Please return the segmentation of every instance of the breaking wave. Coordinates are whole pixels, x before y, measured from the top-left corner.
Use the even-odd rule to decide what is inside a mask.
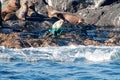
[[[44,60],[56,61],[61,62],[74,62],[78,60],[80,61],[84,61],[101,62],[115,60],[120,58],[120,46],[113,47],[101,46],[84,46],[80,45],[82,46],[71,46],[55,47],[45,47],[33,48],[17,49],[9,49],[4,47],[0,47],[0,62],[1,60],[4,61],[25,61],[34,62]]]

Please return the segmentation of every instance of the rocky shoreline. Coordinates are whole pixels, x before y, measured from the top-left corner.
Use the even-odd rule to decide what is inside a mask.
[[[33,26],[29,24],[27,25],[23,24],[24,26],[21,27],[17,26],[13,26],[5,27],[0,30],[0,45],[9,48],[20,48],[37,47],[55,46],[63,46],[76,45],[74,46],[81,45],[86,45],[103,46],[120,46],[120,31],[112,30],[114,28],[108,28],[102,29],[95,26],[75,26],[77,27],[70,25],[72,26],[68,26],[68,23],[65,24],[67,25],[63,31],[61,36],[60,37],[56,37],[52,35],[51,37],[47,36],[47,33],[50,34],[48,30],[49,29],[51,28],[49,24],[51,23],[49,21],[45,21],[38,24],[41,26]],[[38,22],[34,22],[32,23],[36,23]],[[27,23],[26,21],[25,23]]]
[[[120,3],[117,3],[117,4],[106,6],[101,7],[97,9],[91,10],[93,9],[87,9],[87,8],[80,10],[79,10],[75,13],[80,15],[79,16],[85,19],[85,23],[87,24],[80,24],[78,25],[66,22],[65,23],[64,25],[65,27],[63,31],[61,36],[57,37],[53,36],[47,36],[50,34],[48,30],[50,29],[52,24],[57,20],[55,18],[51,19],[49,18],[45,15],[42,14],[46,11],[44,11],[36,17],[27,18],[27,20],[26,21],[14,20],[3,21],[3,26],[0,30],[0,46],[4,46],[8,48],[20,48],[37,47],[56,46],[63,46],[76,45],[74,46],[81,45],[85,45],[104,46],[120,46],[120,16],[119,12],[120,8]],[[38,7],[40,4],[35,8],[37,8],[36,10],[38,13],[43,11],[39,10],[39,11],[37,10],[41,8],[39,7]]]

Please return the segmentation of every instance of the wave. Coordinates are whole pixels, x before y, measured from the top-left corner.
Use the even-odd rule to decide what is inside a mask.
[[[25,61],[34,62],[44,60],[56,61],[61,62],[73,62],[77,60],[82,61],[86,60],[88,61],[97,62],[101,62],[115,60],[120,58],[120,46],[113,47],[103,46],[85,46],[82,45],[78,46],[71,46],[55,47],[45,47],[33,48],[17,49],[9,49],[2,46],[0,48],[0,61]]]

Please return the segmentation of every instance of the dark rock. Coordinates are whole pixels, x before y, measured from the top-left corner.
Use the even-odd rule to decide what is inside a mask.
[[[119,15],[120,9],[120,4],[118,0],[112,1],[110,4],[109,2],[108,0],[105,1],[102,6],[104,7],[99,7],[96,9],[88,9],[86,8],[89,4],[90,6],[91,0],[83,1],[85,0],[66,0],[68,1],[64,0],[57,1],[55,0],[51,0],[52,2],[52,4],[53,8],[59,11],[71,12],[75,13],[75,14],[80,16],[81,18],[85,19],[85,21],[87,24],[99,26],[112,26],[119,27],[120,25]],[[44,2],[41,0],[36,8],[38,12],[39,13],[43,13],[44,15],[48,15],[45,13],[47,13]],[[82,7],[79,5],[83,5]],[[113,3],[115,4],[111,5]],[[96,0],[93,3],[96,1],[97,2]],[[117,2],[115,3],[113,2]]]
[[[13,30],[8,28],[9,29],[5,28],[7,29],[4,28],[0,30],[0,32],[7,34],[11,33],[12,31],[13,33]]]
[[[116,27],[120,27],[120,18],[119,20],[120,14],[119,16],[120,8],[120,3],[116,4],[112,5],[114,6],[108,6],[102,7],[98,9],[93,9],[95,10],[88,9],[80,10],[78,13],[79,15],[84,17],[86,23],[89,24],[93,24],[97,26],[106,27],[112,26]]]
[[[1,1],[0,2],[0,29],[2,26],[2,19],[1,12],[2,8],[1,10],[2,6]]]
[[[85,8],[89,6],[87,5],[92,5],[92,3],[90,4],[89,0],[52,0],[53,2],[53,6],[56,10],[68,12],[73,12],[77,15],[84,19],[85,19],[85,23],[79,24],[74,24],[66,22],[64,24],[64,29],[61,35],[62,36],[55,36],[47,30],[51,29],[52,25],[57,19],[54,18],[50,19],[47,16],[47,11],[45,7],[46,4],[45,4],[43,0],[37,0],[35,11],[36,10],[37,14],[38,12],[37,16],[31,17],[27,17],[27,19],[26,21],[14,20],[9,20],[5,22],[3,20],[3,26],[1,30],[0,28],[0,46],[4,46],[10,48],[19,48],[36,47],[53,46],[57,46],[80,45],[93,45],[97,46],[97,45],[116,46],[120,46],[120,13],[119,15],[120,9],[120,3],[114,3],[116,4],[106,6],[102,5],[103,6],[96,9],[91,9]]]

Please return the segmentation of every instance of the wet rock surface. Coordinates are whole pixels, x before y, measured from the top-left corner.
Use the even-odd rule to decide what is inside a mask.
[[[46,11],[44,2],[41,0],[37,0],[38,2],[36,5],[36,10],[38,14],[36,17],[28,17],[26,21],[14,20],[3,21],[3,26],[0,30],[0,46],[4,46],[10,48],[22,48],[35,47],[54,46],[63,46],[76,45],[74,46],[81,45],[87,45],[104,46],[102,45],[109,46],[120,46],[120,12],[120,3],[117,3],[113,5],[104,6],[97,9],[89,9],[85,7],[80,7],[81,3],[75,6],[70,7],[68,6],[73,4],[70,4],[75,1],[79,3],[80,3],[79,0],[68,0],[68,3],[62,2],[67,5],[65,6],[61,3],[63,6],[58,9],[56,7],[57,10],[64,11],[73,12],[78,15],[84,19],[85,19],[85,23],[79,25],[66,22],[64,24],[64,29],[61,35],[62,36],[56,37],[53,35],[49,36],[49,34],[52,34],[47,30],[51,29],[52,24],[56,21],[58,20],[56,19],[51,19],[47,17],[47,11]],[[57,4],[60,4],[60,2],[56,3],[56,5],[53,6],[61,6]]]
[[[22,25],[21,27],[14,24],[19,24],[19,20],[18,23],[11,23],[12,25],[8,27],[5,27],[0,30],[0,45],[3,46],[10,48],[21,48],[34,47],[38,47],[55,46],[63,46],[76,45],[74,46],[81,45],[87,45],[104,46],[102,45],[109,46],[120,46],[120,32],[118,29],[117,31],[115,27],[110,28],[106,28],[102,29],[98,27],[94,26],[83,26],[81,25],[77,26],[73,26],[73,24],[66,23],[66,25],[63,31],[61,36],[57,37],[53,36],[55,35],[49,36],[48,36],[50,34],[48,30],[49,29],[52,27],[49,25],[53,24],[48,21],[40,22],[29,22],[32,24],[20,24]],[[49,34],[47,35],[46,34],[47,32]],[[17,22],[16,20],[15,22]],[[26,21],[25,23],[27,23]]]

